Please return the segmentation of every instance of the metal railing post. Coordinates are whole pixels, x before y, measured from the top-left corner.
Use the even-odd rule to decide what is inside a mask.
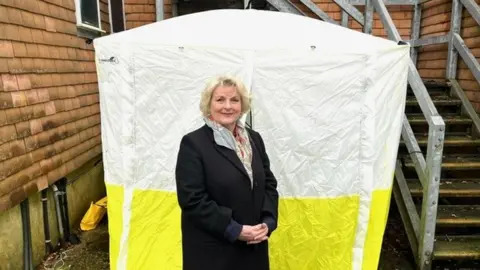
[[[364,21],[365,19],[364,25],[363,32],[367,34],[372,34],[373,22],[373,16],[374,8],[372,0],[365,0],[366,2],[365,8],[365,12]]]
[[[412,27],[411,40],[414,41],[418,39],[419,39],[420,35],[421,12],[421,4],[417,2],[414,7],[414,15],[412,19]],[[417,54],[418,49],[417,48],[412,46],[411,49],[411,59],[416,66],[417,62]]]
[[[447,79],[456,79],[458,55],[454,45],[454,33],[460,33],[462,17],[462,5],[460,0],[452,0],[452,5],[451,20],[449,37],[448,54],[447,58],[446,75]]]
[[[418,265],[420,269],[425,270],[431,269],[431,263],[433,254],[435,235],[438,202],[439,186],[441,174],[444,135],[445,131],[445,125],[443,119],[439,116],[432,116],[432,124],[429,128],[429,134],[428,141],[426,166],[427,184],[423,189],[423,196],[419,239],[418,258]]]

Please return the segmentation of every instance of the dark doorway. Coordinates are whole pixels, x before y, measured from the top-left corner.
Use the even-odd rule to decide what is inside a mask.
[[[221,9],[244,9],[244,0],[178,0],[177,5],[177,11],[179,16],[193,13],[206,11],[210,10]]]

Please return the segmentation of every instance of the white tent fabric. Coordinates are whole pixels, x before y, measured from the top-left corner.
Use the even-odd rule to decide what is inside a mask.
[[[181,269],[180,210],[176,202],[174,171],[179,143],[183,135],[203,125],[199,109],[200,93],[208,79],[223,74],[235,75],[244,81],[253,95],[252,125],[263,136],[272,165],[272,169],[279,181],[280,203],[279,227],[270,240],[271,269],[376,269],[389,206],[394,168],[405,104],[409,47],[310,18],[277,12],[250,10],[217,10],[178,17],[94,40],[100,92],[103,152],[107,190],[112,269]]]

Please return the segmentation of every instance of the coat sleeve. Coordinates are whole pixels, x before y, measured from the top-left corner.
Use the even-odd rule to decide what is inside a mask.
[[[276,178],[270,168],[270,162],[265,146],[264,142],[260,134],[256,132],[260,146],[261,153],[263,166],[265,174],[265,195],[263,204],[262,209],[262,221],[268,225],[270,234],[276,229],[278,220],[278,205],[279,195],[277,189],[277,182]]]
[[[193,222],[202,227],[211,233],[219,237],[226,237],[227,226],[231,223],[232,214],[232,210],[226,207],[220,206],[210,198],[206,190],[205,183],[203,165],[201,157],[192,140],[187,134],[182,139],[180,145],[175,172],[178,202],[184,216]]]

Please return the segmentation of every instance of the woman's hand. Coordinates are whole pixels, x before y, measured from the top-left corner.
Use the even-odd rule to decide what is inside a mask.
[[[248,242],[246,243],[249,244],[257,244],[268,239],[268,226],[264,223],[253,226],[246,225],[242,226],[242,230],[239,237],[239,240]]]

